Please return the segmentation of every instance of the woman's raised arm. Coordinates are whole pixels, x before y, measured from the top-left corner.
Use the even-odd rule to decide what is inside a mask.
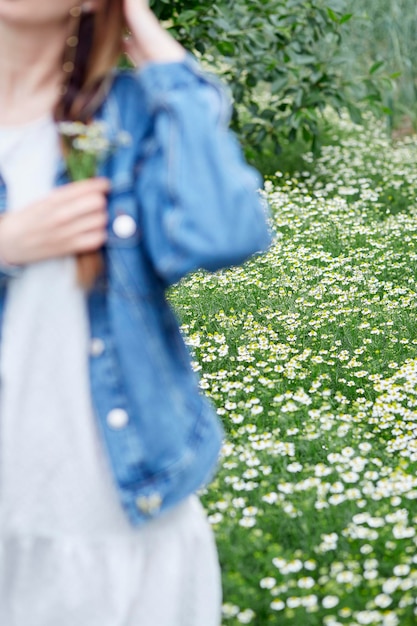
[[[164,30],[144,0],[124,0],[125,16],[132,34],[125,49],[139,67],[138,77],[151,119],[152,150],[144,160],[137,183],[137,197],[142,209],[142,218],[146,245],[156,270],[166,284],[172,284],[189,272],[199,268],[213,270],[242,262],[255,252],[265,249],[270,241],[266,218],[258,192],[261,182],[258,173],[247,165],[235,137],[229,132],[230,104],[220,83],[202,72],[197,62]]]
[[[137,66],[141,67],[144,63],[153,61],[164,62],[170,62],[181,61],[185,55],[185,51],[183,47],[165,31],[153,13],[149,8],[146,0],[124,0],[124,9],[126,21],[132,35],[125,41],[125,49],[127,54]]]
[[[137,196],[141,209],[145,243],[156,270],[166,284],[174,283],[189,272],[199,268],[214,270],[241,263],[254,253],[265,249],[271,243],[264,207],[258,192],[262,182],[258,173],[245,162],[239,145],[228,127],[230,116],[230,103],[218,81],[208,77],[191,56],[187,55],[184,61],[176,63],[148,63],[138,75],[151,119],[151,148],[144,157],[137,181]]]

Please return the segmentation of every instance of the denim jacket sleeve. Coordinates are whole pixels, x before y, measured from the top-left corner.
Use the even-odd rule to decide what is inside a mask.
[[[265,209],[258,192],[261,182],[259,174],[244,162],[241,150],[234,136],[228,129],[230,105],[221,85],[204,74],[190,54],[180,63],[149,63],[138,75],[151,119],[151,147],[137,180],[138,199],[141,204],[145,243],[156,270],[166,284],[172,284],[189,272],[199,268],[212,271],[243,262],[251,255],[265,249],[271,241],[266,221]]]

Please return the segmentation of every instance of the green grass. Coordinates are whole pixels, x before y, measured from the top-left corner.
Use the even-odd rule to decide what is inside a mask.
[[[242,624],[292,626],[415,626],[417,622],[417,296],[417,141],[412,138],[392,148],[380,127],[370,121],[368,130],[357,131],[345,118],[337,123],[337,144],[325,147],[317,163],[307,154],[305,171],[269,178],[265,191],[273,213],[272,226],[278,235],[270,251],[241,267],[214,274],[199,273],[182,282],[171,294],[201,378],[201,386],[215,404],[228,433],[218,475],[202,498],[216,533],[224,576],[224,626]]]

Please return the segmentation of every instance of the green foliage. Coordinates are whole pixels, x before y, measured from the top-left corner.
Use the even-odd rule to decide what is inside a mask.
[[[178,309],[204,392],[211,398],[224,424],[227,436],[217,476],[202,497],[216,534],[223,572],[224,626],[362,626],[417,626],[417,559],[416,555],[417,493],[417,362],[416,358],[417,274],[417,137],[392,146],[382,126],[371,120],[359,130],[344,116],[334,120],[336,145],[324,147],[318,159],[305,153],[306,167],[297,174],[275,176],[264,186],[277,236],[267,255],[257,255],[243,266],[213,274],[198,272],[171,290],[171,300]]]
[[[319,147],[322,112],[327,105],[338,111],[347,107],[355,121],[360,121],[361,113],[355,102],[358,96],[356,85],[347,78],[339,50],[344,30],[352,17],[352,13],[346,11],[346,0],[221,0],[217,3],[188,0],[173,2],[154,0],[151,4],[157,15],[166,22],[172,33],[186,47],[199,55],[227,81],[230,86],[235,103],[232,125],[243,141],[249,157],[255,159],[261,152],[270,156],[281,151],[283,142],[302,139],[315,149]],[[381,95],[378,74],[375,69],[362,80],[362,88],[359,97],[374,109],[380,107]]]
[[[415,109],[417,81],[417,68],[415,62],[417,51],[417,41],[416,37],[417,19],[416,3],[412,0],[380,0],[376,2],[372,0],[349,0],[349,10],[355,13],[355,18],[350,25],[345,37],[344,44],[347,62],[351,71],[357,73],[374,61],[382,65],[395,79],[394,92],[394,104],[403,109]]]
[[[391,108],[395,111],[397,119],[406,113],[417,127],[417,119],[415,111],[415,104],[417,96],[417,66],[415,62],[417,51],[417,6],[415,0],[349,0],[348,8],[355,16],[346,33],[343,45],[343,53],[346,59],[346,64],[350,72],[356,74],[362,72],[374,61],[379,62],[388,74],[393,75],[394,89],[387,99]]]

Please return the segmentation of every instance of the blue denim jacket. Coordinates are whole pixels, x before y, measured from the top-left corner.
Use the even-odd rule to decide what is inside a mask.
[[[265,248],[270,241],[263,208],[256,192],[261,180],[244,161],[236,141],[227,129],[229,104],[217,82],[206,76],[190,55],[183,62],[166,64],[150,63],[138,73],[116,72],[108,95],[96,117],[106,122],[110,134],[126,130],[132,138],[131,144],[119,148],[101,165],[99,174],[110,178],[108,239],[104,248],[106,271],[97,281],[87,297],[91,334],[90,379],[93,404],[123,506],[133,524],[138,525],[174,505],[208,481],[214,472],[222,438],[222,429],[210,404],[200,393],[176,319],[165,299],[166,288],[197,268],[214,270],[242,262],[252,254]],[[9,279],[22,270],[2,266],[0,273],[0,329]],[[0,212],[6,210],[8,192],[0,178]],[[68,182],[63,161],[58,164],[56,185]]]

